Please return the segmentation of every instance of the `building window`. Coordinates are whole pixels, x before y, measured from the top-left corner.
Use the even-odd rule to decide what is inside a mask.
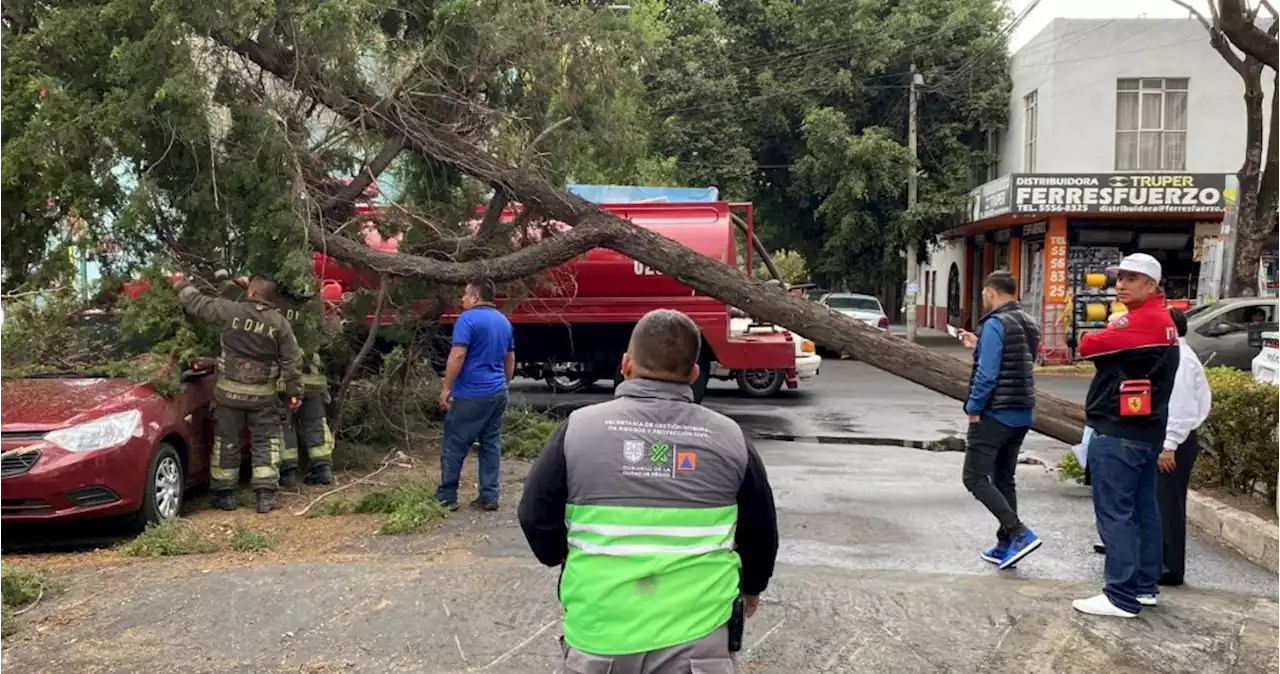
[[[1000,155],[1001,149],[1000,143],[1001,139],[999,130],[992,130],[987,133],[986,140],[986,152],[989,154],[990,158],[986,166],[986,172],[985,181],[989,182],[1001,177]]]
[[[1186,171],[1186,154],[1189,80],[1185,78],[1137,78],[1117,80],[1116,135],[1116,170],[1169,171]]]
[[[1036,145],[1038,126],[1038,92],[1034,91],[1024,96],[1024,137],[1023,172],[1034,172],[1036,168]]]

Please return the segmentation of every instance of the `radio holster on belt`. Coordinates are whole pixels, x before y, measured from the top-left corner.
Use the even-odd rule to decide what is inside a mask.
[[[746,619],[746,607],[745,598],[740,594],[733,599],[733,606],[730,618],[727,624],[728,634],[728,649],[732,654],[741,651]]]

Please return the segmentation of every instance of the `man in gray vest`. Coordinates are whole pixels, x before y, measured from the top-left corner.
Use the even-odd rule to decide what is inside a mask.
[[[1008,271],[996,270],[983,283],[982,296],[985,313],[978,323],[979,336],[963,331],[960,336],[965,345],[974,350],[969,395],[964,407],[969,420],[963,475],[963,484],[999,521],[996,546],[982,553],[981,557],[1003,569],[1009,568],[1042,545],[1041,541],[1018,517],[1014,477],[1021,445],[1034,418],[1035,394],[1033,371],[1041,334],[1034,320],[1020,308],[1016,299],[1017,281]]]
[[[691,384],[699,377],[700,332],[687,315],[662,308],[646,314],[634,328],[621,368],[626,380],[617,387],[614,400],[576,410],[557,428],[530,472],[518,510],[520,523],[537,559],[548,566],[561,566],[559,596],[564,612],[562,641],[567,671],[624,674],[686,674],[691,671],[737,672],[735,657],[744,617],[753,615],[772,574],[778,549],[776,513],[763,463],[742,430],[733,420],[692,402]]]

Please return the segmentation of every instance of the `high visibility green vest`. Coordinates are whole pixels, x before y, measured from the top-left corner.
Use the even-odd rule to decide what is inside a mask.
[[[737,506],[703,507],[653,507],[568,504],[566,510],[569,552],[561,580],[560,598],[564,611],[564,638],[571,646],[584,652],[601,655],[618,655],[645,652],[681,644],[710,634],[728,621],[738,591],[740,560],[733,548]]]

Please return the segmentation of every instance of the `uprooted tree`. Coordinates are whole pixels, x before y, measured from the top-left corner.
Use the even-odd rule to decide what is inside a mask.
[[[31,249],[4,252],[6,269],[30,285],[49,272],[41,254],[70,216],[130,253],[111,262],[124,274],[158,257],[166,263],[208,272],[223,267],[269,272],[292,286],[311,285],[310,252],[318,250],[372,274],[397,277],[395,307],[416,295],[444,296],[443,290],[482,274],[500,282],[535,283],[538,273],[599,246],[616,250],[713,297],[956,399],[966,394],[969,367],[958,361],[857,324],[604,211],[558,187],[567,178],[669,181],[663,158],[649,155],[641,94],[653,20],[663,3],[634,2],[624,16],[605,6],[544,2],[255,2],[200,4],[186,0],[116,0],[105,2],[5,3],[5,237],[21,235]],[[367,188],[393,164],[406,174],[424,176],[376,218],[377,228],[403,237],[397,252],[378,251],[363,244],[364,216],[353,209]],[[1078,441],[1084,418],[1079,405],[1041,395],[1035,429],[1065,441]],[[490,208],[478,225],[470,226],[477,202]],[[509,221],[496,215],[516,203],[519,215]],[[11,89],[24,94],[9,107]]]

